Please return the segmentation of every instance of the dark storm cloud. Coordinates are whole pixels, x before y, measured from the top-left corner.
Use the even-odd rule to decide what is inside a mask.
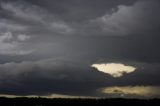
[[[134,86],[139,85],[145,85],[143,86],[151,85],[155,86],[160,84],[159,81],[160,73],[159,75],[160,64],[136,63],[133,62],[127,63],[134,66],[137,68],[135,72],[125,75],[124,76],[119,78],[115,78],[109,75],[96,71],[96,69],[92,68],[84,63],[73,62],[60,59],[48,59],[50,60],[45,60],[41,61],[31,62],[13,63],[13,62],[0,65],[1,75],[0,77],[1,81],[0,93],[2,94],[6,93],[7,94],[28,95],[33,95],[31,94],[40,95],[47,95],[55,93],[72,95],[91,96],[96,96],[96,93],[99,97],[100,95],[96,90],[103,87],[116,86],[125,86],[130,85]]]
[[[148,32],[153,33],[158,31],[159,25],[159,19],[160,15],[156,13],[159,8],[159,1],[155,0],[154,2],[150,0],[146,1],[142,0],[131,2],[130,0],[127,2],[126,0],[122,1],[119,0],[115,1],[104,1],[100,2],[92,1],[91,4],[89,0],[85,1],[74,1],[70,0],[66,2],[67,1],[56,1],[48,2],[41,0],[39,2],[35,1],[24,1],[16,0],[15,2],[8,0],[5,2],[1,2],[1,10],[2,8],[1,15],[2,29],[16,30],[32,34],[51,34],[55,36],[58,35],[67,35],[68,32],[70,36],[71,35],[78,35],[82,36],[87,35],[98,36],[102,35],[109,36],[113,35],[118,36],[128,35],[135,34],[148,34]],[[59,11],[57,13],[54,11],[64,9],[64,11],[61,15]],[[7,28],[3,28],[5,23],[7,26]],[[85,16],[89,16],[92,18],[85,18]],[[83,20],[85,22],[77,21],[79,20]],[[52,8],[48,11],[49,6]],[[66,17],[69,17],[69,19],[65,20]],[[57,6],[56,10],[53,8]],[[103,4],[104,6],[100,5]],[[79,18],[81,19],[74,19]]]
[[[0,67],[1,72],[0,76],[1,82],[0,81],[1,87],[1,93],[17,94],[21,95],[38,94],[36,95],[49,94],[55,93],[72,94],[87,95],[97,88],[98,86],[102,85],[106,78],[103,74],[97,72],[90,69],[90,66],[81,65],[77,63],[69,61],[58,59],[48,59],[50,60],[46,60],[34,62],[11,63],[1,64]],[[102,79],[103,76],[104,79]]]
[[[117,0],[115,1],[101,0],[101,2],[99,2],[96,0],[80,0],[82,1],[76,0],[56,0],[52,1],[48,0],[47,1],[41,0],[26,0],[26,2],[29,2],[40,6],[45,8],[51,12],[59,16],[65,20],[67,21],[71,21],[75,22],[80,21],[80,22],[88,20],[93,19],[104,14],[107,11],[113,7],[117,7],[116,6],[121,4],[130,5],[137,1],[127,0]]]
[[[159,30],[159,26],[160,24],[158,20],[159,20],[160,16],[158,13],[157,15],[157,9],[158,11],[160,2],[155,0],[154,2],[149,0],[150,1],[139,1],[130,6],[122,5],[117,6],[117,10],[116,8],[112,8],[112,12],[109,14],[107,11],[105,15],[98,17],[95,19],[90,20],[90,23],[87,24],[85,28],[86,28],[86,32],[90,31],[89,33],[92,35],[96,35],[111,36],[111,35],[118,36],[126,36],[124,35],[130,36],[134,34],[138,36],[154,34],[158,32]]]
[[[2,17],[1,22],[4,23],[1,25],[3,29],[13,31],[15,30],[19,32],[25,33],[36,34],[40,34],[41,30],[42,32],[44,31],[48,34],[52,32],[52,33],[56,34],[61,33],[67,33],[71,31],[71,28],[64,22],[55,17],[54,14],[50,13],[46,10],[45,9],[35,5],[29,4],[25,2],[15,2],[11,1],[13,2],[1,2],[1,7],[2,9],[6,14],[2,14]],[[7,24],[5,26],[8,28],[3,28],[3,24]],[[10,14],[7,14],[8,12]]]
[[[96,89],[108,86],[113,86],[144,85],[160,85],[159,81],[160,57],[160,47],[159,49],[160,41],[159,33],[160,21],[160,16],[158,13],[160,2],[157,0],[103,0],[40,0],[1,0],[0,3],[0,68],[0,89],[1,93],[26,95],[31,94],[50,94],[54,93],[74,95],[84,95],[88,96],[92,95],[96,96]],[[119,78],[114,78],[108,74],[104,74],[91,67],[93,63],[114,63],[116,62],[136,67],[136,71]]]

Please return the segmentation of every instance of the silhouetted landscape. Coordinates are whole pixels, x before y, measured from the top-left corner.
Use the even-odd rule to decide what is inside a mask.
[[[139,99],[117,99],[119,98],[115,99],[80,99],[74,98],[76,99],[67,98],[69,99],[65,98],[64,99],[62,98],[56,98],[52,99],[42,98],[28,98],[24,97],[23,99],[23,97],[17,98],[9,98],[1,97],[0,100],[0,106],[15,106],[19,105],[24,106],[24,105],[31,106],[60,106],[73,105],[77,106],[88,105],[108,105],[106,106],[111,105],[117,105],[121,104],[126,105],[137,105],[135,104],[140,105],[147,106],[155,104],[159,104],[160,102],[160,100],[158,99],[141,100]]]

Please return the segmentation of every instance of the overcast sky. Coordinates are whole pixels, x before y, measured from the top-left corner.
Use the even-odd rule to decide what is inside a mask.
[[[147,98],[153,97],[160,98],[160,46],[160,16],[159,12],[160,8],[160,0],[0,0],[0,95],[21,95],[25,96],[30,95],[34,95],[47,96],[56,94],[61,96],[66,95],[70,96],[99,97],[126,97]],[[131,90],[135,92],[128,92]]]

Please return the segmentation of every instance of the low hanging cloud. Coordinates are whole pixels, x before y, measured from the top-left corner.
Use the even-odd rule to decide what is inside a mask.
[[[101,92],[108,95],[112,95],[112,97],[116,97],[117,99],[117,97],[130,98],[160,98],[160,86],[121,86],[123,87],[119,86],[114,86],[116,87],[108,87],[100,89],[98,90]]]
[[[97,75],[98,71],[89,71],[91,67],[87,66],[89,67],[83,66],[85,65],[80,66],[71,61],[62,59],[52,58],[54,59],[49,59],[38,61],[24,61],[19,63],[13,62],[2,64],[0,64],[0,90],[0,94],[5,94],[5,93],[9,94],[24,95],[34,95],[32,94],[39,95],[45,95],[59,93],[57,94],[76,95],[89,95],[95,89],[99,88],[99,86],[103,85],[104,80],[105,76],[106,75],[100,74]],[[10,93],[10,90],[14,90],[12,91]],[[91,74],[91,76],[87,75]]]
[[[97,69],[97,70],[102,72],[105,73],[109,74],[114,77],[120,77],[124,75],[122,74],[134,72],[136,68],[132,66],[126,66],[123,64],[113,63],[109,63],[107,64],[92,64],[91,68],[92,67],[93,67]]]
[[[101,98],[99,97],[85,96],[74,96],[70,95],[56,94],[55,93],[50,95],[44,95],[46,96],[42,95],[44,96],[32,95],[23,96],[15,95],[9,95],[5,94],[7,95],[1,94],[0,93],[0,97],[14,98],[21,97],[34,98],[40,97],[45,98],[52,98],[50,99],[55,98],[68,98],[66,99],[71,98],[76,98],[80,99],[78,98],[86,99],[90,98],[95,99]]]
[[[82,63],[77,64],[77,62],[60,58],[51,58],[53,59],[49,59],[37,61],[25,61],[17,63],[15,62],[9,62],[4,64],[0,64],[0,94],[22,95],[49,95],[57,93],[57,94],[70,95],[93,96],[97,96],[96,92],[99,96],[106,97],[102,95],[101,95],[99,91],[98,92],[96,90],[101,88],[105,86],[107,87],[112,86],[117,86],[122,84],[123,86],[134,85],[148,85],[150,84],[155,85],[159,85],[159,74],[160,65],[153,65],[151,64],[150,68],[144,65],[143,69],[141,68],[136,68],[140,70],[134,72],[134,73],[126,75],[127,76],[117,78],[119,74],[120,75],[124,75],[122,74],[126,72],[115,73],[112,73],[116,78],[110,76],[106,76],[106,74],[101,72]]]

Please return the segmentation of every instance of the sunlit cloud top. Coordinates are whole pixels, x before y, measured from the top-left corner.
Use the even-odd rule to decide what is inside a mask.
[[[124,64],[116,63],[110,63],[106,64],[94,64],[90,67],[93,67],[97,69],[99,71],[109,74],[114,77],[119,77],[123,76],[124,73],[129,73],[134,72],[136,68],[132,66],[125,66]]]

